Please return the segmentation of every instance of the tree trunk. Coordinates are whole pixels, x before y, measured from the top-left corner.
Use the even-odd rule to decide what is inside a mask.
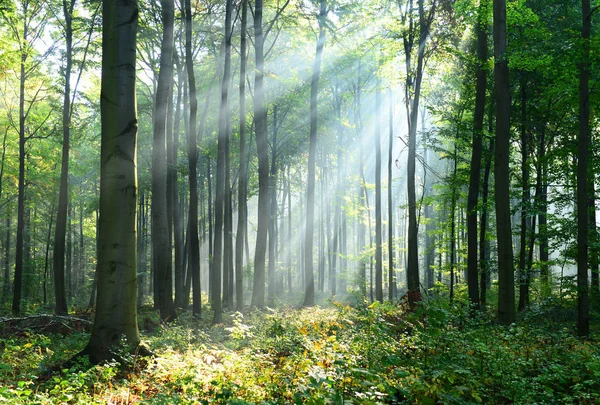
[[[247,27],[247,19],[248,9],[247,0],[242,0],[241,5],[240,58],[239,103],[240,112],[239,135],[239,160],[238,195],[238,219],[236,235],[235,258],[236,288],[236,307],[237,311],[242,311],[244,307],[243,281],[244,267],[243,251],[244,249],[244,237],[246,232],[247,222],[247,173],[246,116],[246,101],[245,97],[247,54],[247,45],[246,41]]]
[[[514,287],[514,276],[510,206],[510,175],[509,168],[510,146],[510,89],[508,61],[506,55],[507,40],[506,23],[506,0],[494,0],[494,42],[496,93],[496,142],[494,172],[495,176],[496,216],[498,251],[498,286],[499,290],[498,303],[498,317],[501,324],[510,324],[514,322],[515,318]]]
[[[521,73],[521,149],[522,157],[521,161],[522,183],[522,194],[520,220],[521,218],[520,231],[519,273],[519,299],[518,310],[520,311],[529,306],[529,286],[530,276],[527,264],[527,244],[528,222],[528,213],[530,201],[529,176],[528,155],[529,151],[528,140],[527,125],[526,121],[527,117],[527,81],[526,74],[523,70]],[[535,231],[532,227],[531,232]]]
[[[98,261],[97,267],[98,279],[98,292],[95,318],[90,340],[86,349],[92,362],[101,362],[113,356],[112,349],[118,345],[124,334],[130,346],[137,347],[140,342],[137,321],[136,297],[137,293],[136,266],[137,257],[136,242],[136,220],[137,188],[136,155],[138,121],[136,112],[135,93],[136,37],[138,13],[137,2],[133,0],[105,0],[103,9],[102,74],[102,92],[101,103],[102,121],[100,207]]]
[[[325,21],[328,12],[326,0],[320,0],[320,11],[318,16],[319,28],[319,34],[317,42],[315,58],[311,83],[310,116],[310,130],[308,164],[307,193],[307,203],[305,235],[305,266],[304,270],[305,274],[305,294],[303,306],[310,306],[314,305],[314,282],[313,259],[314,205],[315,173],[315,166],[317,138],[317,101],[319,80],[320,76],[322,52],[324,47],[326,30]]]
[[[383,285],[382,242],[382,206],[381,175],[381,126],[380,122],[381,110],[381,93],[380,89],[381,81],[379,78],[376,83],[375,106],[375,194],[375,244],[376,248],[375,255],[375,299],[383,303]],[[379,55],[380,60],[379,64],[381,68],[381,55]]]
[[[582,0],[582,28],[581,35],[583,42],[583,58],[579,66],[579,126],[577,180],[577,222],[578,226],[577,241],[578,246],[577,261],[577,280],[578,302],[577,330],[579,336],[587,336],[589,332],[589,318],[588,265],[588,236],[589,228],[588,219],[589,215],[588,208],[588,163],[590,140],[589,78],[590,68],[589,56],[590,52],[591,17],[590,0]]]
[[[273,116],[271,148],[271,162],[269,186],[270,186],[269,219],[268,246],[269,259],[268,266],[268,301],[270,306],[274,306],[275,302],[275,296],[276,254],[276,243],[277,239],[276,234],[277,212],[277,164],[276,160],[277,154],[277,105],[273,106]]]
[[[393,104],[391,90],[388,94],[389,98],[389,111],[388,115],[389,125],[388,152],[388,299],[393,302],[396,289],[394,262],[394,248],[393,207],[393,179],[392,175],[393,163],[393,140],[394,136],[393,109]]]
[[[166,143],[168,106],[173,82],[174,4],[173,0],[161,0],[162,11],[163,33],[161,48],[160,69],[159,73],[154,114],[154,137],[152,159],[152,241],[153,267],[155,274],[155,279],[158,283],[157,290],[158,294],[157,298],[161,321],[171,321],[176,318],[176,314],[173,299],[172,268],[172,251],[169,233],[167,203],[167,156]]]
[[[477,42],[477,70],[475,103],[472,152],[471,159],[469,189],[467,203],[467,272],[468,295],[469,301],[475,308],[479,308],[478,262],[477,248],[478,243],[477,224],[477,204],[479,195],[481,163],[483,144],[483,129],[487,81],[487,71],[485,66],[488,56],[487,25],[487,16],[485,3],[480,3],[476,22]]]
[[[227,271],[223,265],[225,256],[223,251],[224,231],[223,223],[224,217],[224,209],[226,190],[229,186],[228,181],[226,184],[226,167],[228,134],[229,106],[229,87],[231,63],[231,24],[232,0],[226,0],[225,29],[225,58],[223,78],[221,85],[221,98],[218,135],[217,169],[216,176],[215,225],[213,259],[212,269],[213,273],[212,288],[212,308],[214,313],[213,324],[221,323],[222,317],[222,301],[221,292],[222,272]]]
[[[196,317],[201,315],[201,303],[199,249],[198,226],[198,209],[197,164],[198,155],[197,146],[197,100],[192,49],[192,23],[191,0],[185,0],[185,53],[189,87],[189,94],[190,110],[188,139],[187,143],[188,149],[189,173],[189,229],[190,235],[188,263],[188,269],[191,273],[192,277],[193,313]]]
[[[256,0],[254,13],[255,49],[256,68],[255,73],[254,115],[258,163],[259,188],[257,230],[254,263],[254,276],[252,300],[252,306],[262,308],[265,304],[265,263],[267,243],[268,222],[269,176],[267,120],[267,111],[264,104],[264,51],[263,20],[263,0]]]
[[[65,54],[66,62],[64,76],[65,81],[63,99],[62,123],[63,135],[61,173],[57,217],[55,231],[53,258],[55,301],[55,313],[58,315],[66,315],[68,311],[65,290],[65,242],[67,219],[68,195],[68,183],[70,140],[71,81],[70,79],[72,68],[72,46],[73,38],[72,19],[75,0],[62,0],[63,12],[65,19],[64,24],[66,49]]]

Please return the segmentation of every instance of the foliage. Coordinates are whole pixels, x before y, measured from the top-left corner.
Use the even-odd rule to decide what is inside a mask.
[[[469,308],[461,304],[449,305],[445,295],[424,302],[415,312],[406,312],[402,306],[388,303],[359,303],[355,308],[338,303],[328,308],[283,309],[245,314],[231,313],[225,324],[210,327],[183,315],[174,325],[159,328],[145,339],[158,356],[147,364],[124,352],[120,361],[92,367],[83,360],[61,371],[60,365],[84,346],[87,337],[79,332],[66,337],[24,333],[21,338],[4,340],[0,374],[0,398],[6,403],[103,403],[190,404],[194,403],[241,404],[255,403],[340,404],[348,403],[447,404],[504,403],[595,403],[600,400],[600,352],[596,341],[578,340],[567,325],[571,317],[560,315],[575,303],[572,299],[550,298],[532,308],[520,322],[507,327],[496,325],[487,311],[471,317]]]

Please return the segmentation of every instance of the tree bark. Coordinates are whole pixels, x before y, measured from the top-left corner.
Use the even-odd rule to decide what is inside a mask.
[[[267,242],[268,223],[269,173],[267,130],[267,111],[264,104],[264,47],[263,22],[263,0],[256,0],[254,13],[255,51],[256,66],[255,75],[254,116],[258,163],[259,188],[257,230],[254,263],[254,275],[252,301],[252,307],[262,308],[265,304],[265,265]]]
[[[65,59],[66,57],[64,77],[65,81],[63,99],[62,123],[63,135],[62,155],[60,185],[55,232],[53,255],[54,283],[55,295],[55,313],[58,315],[65,315],[68,313],[66,296],[65,291],[65,242],[67,218],[68,196],[68,183],[70,140],[71,81],[70,79],[72,68],[72,49],[73,35],[72,22],[75,0],[62,0],[64,18],[65,42]]]
[[[247,174],[246,115],[246,101],[245,97],[247,54],[247,19],[248,9],[247,0],[242,0],[241,5],[240,52],[239,104],[240,112],[240,118],[239,129],[240,133],[239,146],[239,166],[238,189],[238,219],[236,235],[235,258],[236,288],[236,307],[237,311],[242,311],[244,307],[243,281],[244,267],[243,251],[244,249],[244,240],[247,224]]]
[[[578,244],[577,255],[577,280],[578,302],[577,330],[579,336],[589,336],[589,322],[590,318],[589,311],[588,270],[588,238],[589,226],[588,221],[589,217],[588,200],[588,163],[590,140],[590,118],[589,97],[590,49],[591,19],[590,0],[582,0],[582,28],[581,35],[583,42],[583,56],[579,66],[579,126],[577,178],[577,222],[578,226],[577,239]]]
[[[167,204],[167,154],[166,143],[168,106],[173,82],[174,0],[161,0],[163,29],[160,64],[154,114],[152,166],[152,242],[153,266],[158,284],[157,289],[158,294],[157,298],[161,321],[172,321],[177,317],[173,300],[172,263],[172,248],[169,236],[169,230]]]
[[[90,340],[86,349],[92,362],[100,362],[113,356],[112,349],[118,345],[124,334],[130,346],[137,347],[140,342],[137,321],[136,297],[137,293],[136,266],[137,257],[136,234],[137,176],[136,170],[137,118],[135,96],[136,37],[138,14],[137,2],[133,0],[105,0],[103,9],[102,74],[101,112],[102,116],[100,208],[98,257],[97,271],[98,277],[98,292],[95,318]]]
[[[477,309],[480,303],[479,296],[478,273],[477,252],[478,243],[477,224],[477,204],[479,196],[481,164],[483,145],[483,129],[487,81],[487,72],[485,65],[488,55],[487,26],[487,16],[485,3],[481,2],[479,6],[476,30],[477,34],[477,71],[475,105],[473,131],[473,138],[470,173],[469,189],[467,203],[467,270],[468,296],[471,303]]]
[[[510,147],[510,90],[508,61],[506,54],[507,41],[506,22],[506,0],[494,0],[494,42],[496,93],[496,142],[494,172],[495,176],[496,216],[498,251],[498,286],[499,290],[498,303],[498,317],[501,324],[511,324],[515,321],[514,282],[514,276],[510,206],[510,174],[509,169]]]
[[[314,204],[315,176],[317,136],[317,124],[318,116],[317,101],[319,81],[320,75],[322,54],[325,42],[325,32],[326,34],[325,20],[328,12],[326,0],[320,0],[319,5],[319,33],[317,41],[315,58],[311,83],[310,114],[310,130],[308,164],[307,191],[305,238],[305,248],[304,252],[305,260],[304,266],[305,286],[305,293],[303,306],[310,306],[314,305],[314,279],[313,260]]]
[[[375,299],[383,303],[383,285],[382,240],[382,206],[381,175],[381,125],[380,121],[381,109],[381,93],[380,89],[381,81],[378,77],[376,83],[375,106],[375,194],[375,248]],[[379,55],[380,60],[379,65],[381,68],[381,55]]]
[[[201,311],[200,268],[199,257],[198,214],[197,165],[198,156],[197,145],[197,104],[196,85],[194,71],[194,64],[192,50],[192,23],[191,0],[184,0],[185,16],[185,53],[189,87],[190,116],[189,119],[189,130],[187,138],[189,169],[189,231],[190,235],[188,263],[188,269],[191,273],[192,279],[193,314],[200,317]]]

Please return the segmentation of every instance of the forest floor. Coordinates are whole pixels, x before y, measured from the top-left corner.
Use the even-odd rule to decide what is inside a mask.
[[[426,301],[415,313],[408,313],[401,305],[377,304],[351,306],[333,302],[327,307],[271,310],[246,314],[228,313],[224,324],[214,326],[193,320],[186,311],[172,324],[142,333],[143,339],[158,356],[151,359],[142,359],[122,351],[123,364],[111,363],[92,367],[84,361],[63,370],[60,365],[86,346],[90,334],[76,329],[54,333],[29,328],[0,336],[0,402],[12,404],[135,404],[247,404],[251,403],[272,404],[372,404],[385,403],[410,404],[600,404],[600,354],[598,318],[594,316],[594,335],[585,341],[574,336],[574,302],[553,297],[533,307],[516,323],[508,327],[496,325],[491,314],[486,312],[473,318],[463,305],[448,305],[446,298]],[[155,312],[148,310],[140,314],[141,324],[153,325]]]

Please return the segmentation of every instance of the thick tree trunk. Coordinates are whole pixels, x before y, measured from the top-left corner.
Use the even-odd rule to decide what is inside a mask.
[[[172,248],[169,236],[169,230],[167,204],[167,154],[166,143],[168,106],[173,82],[174,4],[173,0],[161,0],[163,27],[163,34],[161,48],[160,67],[154,114],[154,137],[152,159],[152,242],[153,266],[157,283],[157,303],[160,310],[161,321],[172,321],[177,317],[173,300],[172,264]]]
[[[93,363],[112,358],[112,349],[118,345],[124,334],[130,346],[137,347],[140,342],[137,321],[136,297],[137,293],[136,266],[137,257],[136,240],[137,183],[136,162],[137,132],[138,125],[135,98],[136,33],[137,29],[138,8],[136,0],[105,0],[103,9],[102,74],[102,93],[101,100],[102,122],[100,206],[98,258],[97,270],[98,276],[98,292],[95,318],[90,340],[86,350]]]
[[[510,174],[509,170],[510,146],[510,89],[508,61],[506,57],[507,40],[506,23],[506,0],[494,0],[494,39],[496,98],[496,142],[494,171],[495,175],[496,217],[498,249],[498,319],[503,324],[512,324],[515,319],[513,251],[512,246],[512,234],[510,208]]]
[[[318,118],[317,113],[317,102],[318,90],[321,67],[321,61],[325,40],[326,27],[325,26],[325,21],[327,14],[327,5],[326,0],[320,0],[320,11],[318,16],[319,24],[319,33],[317,41],[316,51],[311,82],[310,117],[310,130],[308,164],[306,225],[305,230],[305,248],[304,252],[305,258],[304,268],[305,284],[305,293],[303,306],[310,306],[314,305],[314,281],[313,258],[314,206],[315,172],[316,160],[317,132],[317,123]]]

